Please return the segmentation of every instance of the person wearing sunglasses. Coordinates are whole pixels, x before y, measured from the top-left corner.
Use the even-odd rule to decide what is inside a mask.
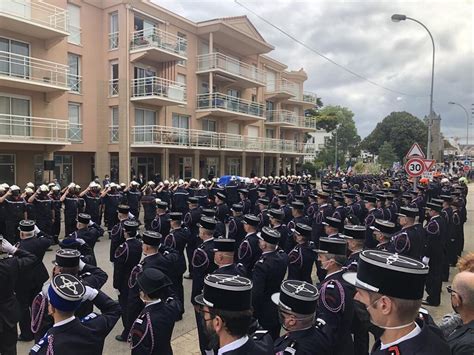
[[[452,307],[454,311],[460,315],[463,323],[461,326],[457,327],[455,331],[448,336],[447,340],[451,349],[452,355],[470,355],[474,354],[474,273],[466,271],[462,271],[456,275],[451,286],[447,286],[447,290],[450,295]]]

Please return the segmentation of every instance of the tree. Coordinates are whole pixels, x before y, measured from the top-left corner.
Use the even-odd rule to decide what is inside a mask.
[[[316,116],[317,120],[317,127],[325,129],[328,132],[332,131],[333,133],[326,146],[319,154],[317,158],[318,161],[323,161],[326,165],[333,164],[335,159],[335,144],[336,128],[337,126],[337,143],[338,159],[339,165],[343,165],[347,156],[352,157],[358,156],[360,151],[358,147],[360,141],[360,137],[357,133],[357,129],[354,120],[353,121],[354,113],[347,108],[339,106],[327,106],[318,111]]]
[[[381,148],[385,142],[389,142],[394,150],[397,160],[402,160],[410,148],[412,144],[417,142],[425,151],[427,139],[427,126],[423,121],[407,112],[393,112],[379,122],[374,129],[361,143],[361,149],[367,150],[373,154],[379,154]]]
[[[383,168],[390,168],[393,164],[393,162],[397,161],[397,156],[390,142],[387,141],[383,143],[384,144],[380,147],[379,152],[378,161],[382,167]]]

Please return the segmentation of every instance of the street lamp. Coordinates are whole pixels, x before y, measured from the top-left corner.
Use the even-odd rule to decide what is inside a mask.
[[[450,101],[448,104],[453,105],[455,105],[461,107],[464,111],[466,115],[467,124],[466,127],[466,147],[469,143],[469,114],[466,108],[462,105],[458,103]],[[468,149],[467,146],[466,149]]]
[[[431,134],[432,120],[434,116],[433,107],[433,102],[434,80],[434,75],[435,53],[435,46],[433,37],[431,33],[425,25],[421,22],[415,19],[402,14],[395,14],[390,17],[393,22],[398,22],[408,20],[414,21],[423,27],[428,33],[430,37],[432,44],[432,67],[431,80],[430,103],[430,108],[428,122],[428,132],[427,153],[427,157],[430,158],[431,156]]]
[[[338,154],[338,149],[337,140],[338,140],[337,136],[337,132],[341,124],[337,124],[335,130],[335,168],[335,173],[337,172],[337,168]]]

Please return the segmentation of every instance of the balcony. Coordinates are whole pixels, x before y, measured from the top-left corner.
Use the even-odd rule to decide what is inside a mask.
[[[210,115],[221,117],[232,117],[239,116],[239,119],[248,120],[259,120],[264,119],[264,105],[258,103],[219,93],[212,93],[204,94],[197,95],[197,107],[198,119]]]
[[[302,95],[298,94],[288,99],[289,103],[294,104],[299,104],[303,106],[303,109],[307,109],[315,107],[317,103],[317,96],[315,93],[309,92],[303,92],[303,94]]]
[[[271,110],[265,112],[266,119],[265,124],[270,125],[278,125],[286,129],[314,130],[316,130],[316,121],[313,117],[299,116],[294,113],[294,112],[286,110]]]
[[[0,142],[11,143],[22,143],[57,145],[70,145],[69,134],[69,125],[68,121],[55,119],[5,114],[0,114]]]
[[[5,30],[45,40],[68,36],[67,21],[68,17],[67,10],[54,6],[42,1],[20,0],[0,0],[0,30]]]
[[[277,80],[272,82],[267,82],[265,94],[267,99],[287,100],[297,95],[298,91],[298,85],[286,79]]]
[[[304,143],[300,143],[289,140],[272,139],[257,137],[250,137],[232,134],[212,132],[207,131],[182,129],[170,127],[152,125],[154,126],[132,126],[132,147],[163,148],[196,149],[196,148],[217,150],[234,151],[258,152],[292,154],[305,154],[305,147]]]
[[[214,80],[228,84],[232,84],[244,88],[260,87],[265,86],[265,72],[256,68],[256,67],[219,53],[210,53],[212,54],[199,55],[197,58],[198,63],[197,74],[200,74],[212,72],[216,73]]]
[[[164,62],[186,60],[187,58],[187,40],[176,35],[155,28],[136,31],[131,33],[130,53],[132,62],[138,61],[149,62]]]
[[[150,77],[146,78],[141,78],[132,80],[132,96],[131,100],[144,103],[161,106],[173,106],[186,104],[186,86],[180,83],[157,77]]]
[[[0,51],[0,86],[44,92],[61,91],[65,91],[69,90],[68,81],[68,66],[48,61],[26,56],[16,54],[8,52]]]

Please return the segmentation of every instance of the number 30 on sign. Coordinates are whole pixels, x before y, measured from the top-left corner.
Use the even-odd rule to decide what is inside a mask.
[[[425,169],[425,166],[423,160],[418,158],[412,158],[407,161],[405,165],[405,170],[409,176],[413,177],[417,177],[422,175]]]

